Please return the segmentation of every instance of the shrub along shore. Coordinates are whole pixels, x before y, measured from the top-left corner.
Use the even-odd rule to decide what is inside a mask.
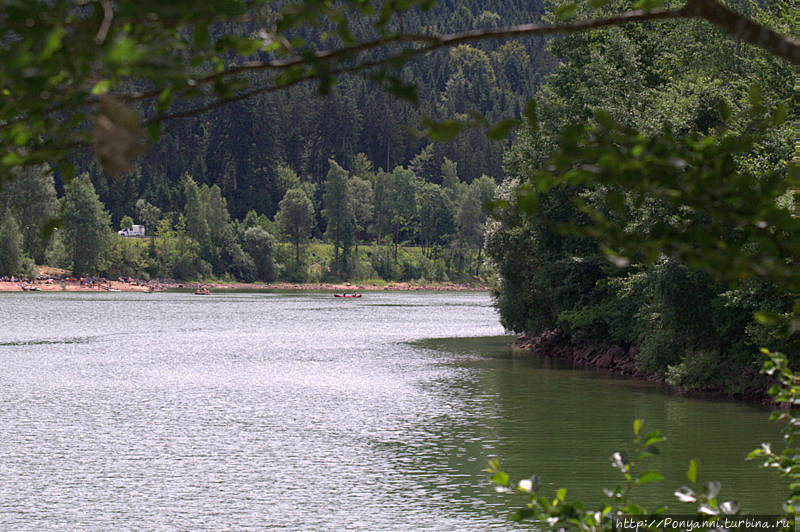
[[[694,397],[734,399],[774,406],[774,402],[767,392],[776,380],[754,372],[748,367],[731,367],[725,381],[713,382],[689,389],[675,385],[654,372],[648,372],[637,367],[637,355],[640,349],[635,345],[610,345],[594,342],[573,342],[559,329],[549,329],[536,336],[519,335],[512,344],[513,349],[527,356],[547,357],[566,361],[573,369],[585,369],[652,382],[673,393]],[[724,382],[738,383],[737,389],[731,390]]]

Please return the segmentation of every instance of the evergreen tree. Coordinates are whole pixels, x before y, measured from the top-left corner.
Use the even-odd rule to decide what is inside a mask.
[[[334,247],[334,258],[336,270],[342,273],[346,272],[350,249],[354,243],[355,237],[356,221],[350,187],[348,185],[349,179],[348,172],[332,159],[329,162],[330,166],[325,183],[325,190],[323,198],[324,204],[323,216],[326,222],[326,228],[325,235]]]
[[[22,237],[19,226],[11,213],[6,213],[4,217],[0,218],[0,276],[18,276],[22,273],[23,265]]]
[[[95,191],[87,173],[73,179],[65,188],[65,195],[62,200],[61,209],[62,224],[61,229],[66,249],[72,264],[72,271],[74,275],[96,274],[101,268],[101,259],[111,243],[112,234],[110,226],[111,219]]]
[[[372,185],[369,181],[353,175],[348,182],[349,194],[352,202],[355,226],[355,248],[357,253],[359,238],[366,239],[366,232],[370,226],[372,221],[374,208],[374,202]]]
[[[418,210],[417,194],[418,180],[412,171],[397,166],[392,173],[391,206],[391,219],[394,235],[394,258],[397,262],[398,247],[402,236],[413,236],[414,228],[416,227]]]
[[[430,256],[435,245],[444,245],[447,239],[455,233],[454,206],[447,192],[438,185],[431,183],[425,183],[421,188],[419,195],[419,235],[423,249]]]
[[[22,250],[38,264],[44,263],[49,238],[45,238],[43,234],[46,225],[58,215],[58,202],[52,173],[48,166],[42,165],[23,169],[16,173],[16,177],[8,182],[4,182],[0,188],[0,219],[6,213],[13,215],[19,225],[22,236]]]

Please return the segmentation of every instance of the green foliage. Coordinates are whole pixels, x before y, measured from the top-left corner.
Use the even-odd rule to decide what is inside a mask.
[[[283,235],[289,238],[295,246],[295,263],[299,266],[300,258],[300,246],[307,239],[314,224],[314,207],[304,191],[300,188],[289,189],[279,205],[279,209],[276,219],[278,227]]]
[[[764,467],[775,469],[789,482],[790,494],[784,507],[786,514],[797,516],[800,512],[800,456],[797,451],[797,440],[800,433],[800,421],[791,407],[800,400],[800,379],[797,373],[790,369],[786,356],[780,353],[762,349],[762,353],[768,357],[762,367],[762,372],[778,381],[770,388],[769,393],[773,400],[782,409],[773,411],[770,420],[783,422],[782,429],[785,447],[781,452],[774,451],[771,445],[766,443],[748,455],[748,459],[760,459]]]
[[[347,271],[350,252],[355,240],[356,221],[348,173],[331,158],[330,167],[325,184],[323,216],[326,222],[326,228],[325,235],[334,246],[334,270],[342,274]]]
[[[15,178],[0,187],[0,218],[6,213],[11,214],[18,221],[23,239],[23,251],[38,263],[43,263],[45,254],[50,237],[49,232],[58,214],[58,204],[53,176],[48,166],[42,165],[21,169],[15,172]]]
[[[151,265],[148,255],[147,243],[139,239],[126,238],[115,235],[105,253],[105,268],[101,273],[110,278],[124,277],[143,278],[149,278],[149,272]]]
[[[685,388],[752,393],[764,383],[757,375],[756,349],[767,339],[772,346],[798,343],[779,334],[791,330],[792,294],[797,291],[798,220],[791,200],[798,185],[798,165],[791,161],[792,143],[785,102],[791,95],[791,74],[774,58],[748,49],[733,57],[710,43],[722,42],[720,35],[701,24],[657,25],[576,33],[551,41],[550,49],[561,61],[528,105],[528,125],[506,157],[506,172],[514,177],[495,206],[496,219],[487,238],[487,250],[500,276],[495,297],[504,325],[534,335],[557,326],[573,341],[637,346],[637,368]],[[755,312],[774,317],[770,325],[752,320]],[[626,6],[621,2],[609,2],[601,8],[609,13]],[[577,18],[594,16],[589,6],[580,6]],[[764,8],[748,5],[749,12],[764,14]],[[553,10],[570,3],[553,2]],[[762,90],[749,88],[759,82]]]
[[[634,517],[648,529],[664,514],[665,508],[648,509],[635,502],[635,490],[639,485],[666,480],[662,474],[653,470],[639,471],[639,465],[649,457],[660,453],[657,444],[665,439],[658,430],[643,434],[643,420],[637,419],[633,421],[634,447],[631,451],[620,450],[611,455],[611,465],[622,476],[615,487],[603,489],[608,499],[596,509],[586,508],[582,501],[570,501],[566,500],[567,488],[556,489],[555,498],[546,496],[541,488],[542,482],[537,474],[514,483],[496,459],[490,462],[487,472],[499,493],[522,495],[526,504],[512,515],[515,521],[532,520],[545,530],[577,529],[582,530],[619,530],[621,519]],[[800,429],[800,421],[789,407],[772,412],[771,420],[783,422],[784,449],[776,452],[768,442],[749,453],[747,460],[761,460],[762,467],[776,470],[789,482],[789,496],[783,507],[785,517],[791,524],[797,518],[800,501],[800,457],[795,446]],[[741,509],[738,503],[720,498],[721,484],[715,481],[700,484],[698,480],[698,461],[691,459],[685,476],[691,485],[680,487],[673,492],[679,502],[689,504],[695,508],[693,515],[699,530],[714,529],[716,521],[732,515],[741,515]],[[794,404],[800,397],[799,374],[790,371],[785,355],[763,349],[761,353],[768,357],[761,371],[776,381],[769,392],[776,404],[784,406]]]
[[[418,212],[417,189],[419,184],[417,178],[412,171],[401,167],[397,167],[392,172],[390,190],[389,217],[393,228],[395,251],[395,260],[397,260],[397,250],[403,235],[407,238],[412,237]]]
[[[134,222],[132,218],[128,215],[124,216],[120,222],[120,229],[131,229],[134,224]]]
[[[112,234],[110,224],[110,216],[104,209],[87,175],[83,175],[73,180],[66,188],[65,194],[61,204],[61,215],[62,223],[60,231],[64,238],[64,244],[72,264],[72,271],[74,275],[83,275],[96,273],[102,269],[101,259],[112,241]]]
[[[145,233],[148,235],[152,235],[162,215],[161,210],[144,199],[141,198],[136,201],[136,211],[138,219],[145,227]]]
[[[537,174],[533,179],[538,190],[546,190],[556,184],[602,184],[607,188],[603,205],[578,197],[575,205],[592,218],[593,223],[580,229],[583,234],[602,240],[607,253],[624,260],[643,258],[652,261],[663,255],[679,257],[695,268],[705,267],[718,280],[729,282],[752,276],[768,279],[787,289],[797,289],[792,264],[800,258],[800,246],[789,236],[800,231],[800,221],[779,201],[797,187],[800,180],[797,164],[789,163],[766,173],[755,175],[736,161],[736,156],[750,152],[754,147],[753,130],[774,123],[775,115],[758,124],[752,124],[746,134],[727,134],[721,137],[693,134],[677,139],[667,131],[647,138],[601,114],[599,125],[571,128],[565,132],[561,146],[552,159],[551,170]],[[632,231],[628,227],[654,202],[665,207],[665,215],[644,230]],[[575,225],[562,224],[562,228],[576,231]],[[622,196],[616,187],[626,191]]]
[[[17,221],[9,212],[0,221],[0,276],[20,276],[23,272],[23,261],[22,238]]]
[[[273,236],[261,227],[255,226],[247,229],[244,234],[243,241],[243,249],[251,257],[254,262],[254,270],[255,278],[264,281],[274,281],[277,275],[276,266],[274,262],[275,250],[275,240]]]

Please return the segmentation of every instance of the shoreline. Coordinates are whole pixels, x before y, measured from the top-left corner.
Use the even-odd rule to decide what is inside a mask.
[[[572,369],[581,369],[648,382],[668,392],[679,396],[702,399],[743,402],[773,408],[777,406],[767,394],[768,385],[753,384],[738,392],[732,393],[723,389],[719,384],[704,388],[688,390],[668,383],[652,374],[641,371],[636,366],[637,346],[622,347],[590,343],[572,344],[559,329],[546,331],[535,337],[520,335],[512,343],[512,349],[520,352],[525,356],[536,356],[561,360],[569,363]]]
[[[489,291],[488,285],[472,285],[457,283],[437,283],[421,285],[405,282],[390,282],[381,285],[369,283],[290,283],[286,282],[260,283],[226,282],[222,281],[206,282],[179,282],[172,280],[156,280],[144,281],[135,279],[110,281],[103,279],[96,280],[94,284],[89,286],[79,280],[46,279],[33,281],[0,281],[0,292],[21,292],[25,291],[52,292],[158,292],[174,290],[194,290],[204,287],[211,291],[215,290],[234,291],[286,290],[309,291],[365,292],[370,291],[436,291],[459,292],[468,291],[472,292]]]

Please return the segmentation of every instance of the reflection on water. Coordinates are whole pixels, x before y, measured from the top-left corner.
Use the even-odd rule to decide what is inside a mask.
[[[723,480],[723,495],[731,493],[753,511],[777,511],[782,484],[742,458],[763,439],[779,439],[764,411],[736,404],[693,401],[662,394],[647,384],[568,370],[555,363],[512,357],[487,294],[375,293],[356,301],[336,300],[328,294],[222,294],[199,298],[190,294],[119,294],[112,295],[8,294],[0,298],[0,388],[4,407],[0,411],[0,529],[231,528],[483,529],[492,526],[508,527],[506,502],[494,493],[483,471],[489,458],[498,457],[516,478],[539,472],[548,487],[569,486],[569,495],[599,502],[600,488],[614,483],[607,456],[629,440],[631,421],[639,416],[671,437],[651,467],[667,472],[667,483],[644,492],[645,498],[667,497],[682,482],[689,458],[701,457],[701,478]]]

